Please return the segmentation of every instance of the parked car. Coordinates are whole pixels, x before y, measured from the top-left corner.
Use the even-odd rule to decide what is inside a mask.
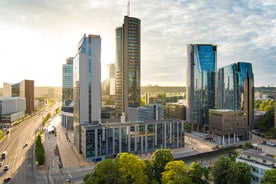
[[[9,167],[8,165],[5,165],[3,171],[8,171]]]
[[[3,162],[0,162],[0,167],[4,166],[3,165]]]
[[[8,182],[12,179],[10,177],[6,177],[5,179],[4,177],[4,183],[7,182]]]

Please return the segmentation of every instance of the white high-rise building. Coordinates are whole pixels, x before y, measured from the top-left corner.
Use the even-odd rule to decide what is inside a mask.
[[[78,50],[73,63],[73,80],[74,96],[73,94],[74,102],[74,117],[75,141],[77,147],[82,154],[81,146],[84,140],[80,140],[80,125],[85,124],[98,124],[101,120],[101,39],[99,35],[84,35],[80,41],[78,45]]]

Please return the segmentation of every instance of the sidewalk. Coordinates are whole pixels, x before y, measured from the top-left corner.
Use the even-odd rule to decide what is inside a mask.
[[[63,166],[63,168],[72,168],[88,166],[93,166],[94,163],[88,163],[84,156],[78,153],[78,152],[73,144],[73,140],[71,139],[67,139],[66,134],[66,129],[59,123],[57,127],[57,138],[56,136],[57,144],[59,149],[61,161]]]

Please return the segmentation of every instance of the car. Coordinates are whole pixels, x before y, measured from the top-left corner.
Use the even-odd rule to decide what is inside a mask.
[[[28,146],[27,142],[23,147],[22,149],[26,148]]]
[[[4,166],[3,165],[3,162],[0,162],[0,167]]]
[[[10,177],[6,177],[5,179],[4,177],[4,182],[8,182],[12,179]]]
[[[3,171],[8,171],[9,167],[8,165],[5,165]]]

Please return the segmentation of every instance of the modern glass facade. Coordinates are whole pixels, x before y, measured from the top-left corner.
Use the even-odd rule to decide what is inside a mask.
[[[220,68],[218,71],[217,77],[216,98],[216,107],[221,109],[244,110],[246,116],[247,122],[247,126],[252,130],[252,125],[254,114],[254,76],[251,63],[243,62],[239,62]]]
[[[64,106],[68,106],[73,100],[73,59],[75,58],[71,57],[69,58],[67,58],[66,64],[63,64],[62,69],[62,105]]]
[[[73,80],[74,92],[73,96],[74,106],[74,123],[75,137],[74,142],[76,145],[78,150],[82,153],[81,146],[82,141],[80,135],[80,125],[88,123],[94,124],[98,124],[101,120],[101,39],[99,35],[84,35],[80,41],[78,47],[78,52],[74,59],[73,66]]]
[[[124,28],[120,27],[116,29],[116,59],[115,68],[116,72],[115,91],[116,99],[115,103],[116,109],[116,113],[119,115],[121,115],[124,110],[123,103],[123,29]]]
[[[187,99],[187,121],[192,123],[197,126],[198,132],[202,127],[205,131],[206,126],[208,126],[208,113],[209,109],[214,108],[215,104],[215,76],[217,61],[217,45],[191,44],[187,46],[187,85],[186,89]]]
[[[140,20],[136,18],[132,17],[124,16],[124,23],[122,27],[116,29],[116,76],[118,79],[116,77],[116,94],[117,98],[116,109],[122,112],[118,112],[118,114],[125,112],[127,118],[127,111],[128,107],[133,107],[135,108],[140,106],[140,91],[141,93],[140,84],[141,84],[140,69]]]
[[[61,117],[61,121],[63,126],[69,129],[73,129],[73,85],[73,62],[74,58],[72,57],[70,57],[66,59],[66,64],[63,64],[62,69],[62,100]]]
[[[175,148],[181,148],[185,146],[184,137],[184,122],[179,120],[168,120],[164,121],[136,122],[117,123],[113,123],[102,125],[81,125],[81,135],[85,141],[82,142],[82,147],[83,153],[87,158],[89,162],[100,161],[106,158],[113,158],[119,153],[126,152],[138,154],[145,153],[153,153],[156,149]]]

